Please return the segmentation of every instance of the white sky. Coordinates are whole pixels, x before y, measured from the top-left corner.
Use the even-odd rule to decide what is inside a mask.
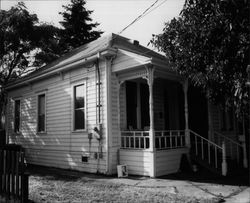
[[[91,16],[94,22],[100,23],[99,28],[107,34],[112,33],[117,33],[129,24],[151,5],[156,1],[154,0],[87,0],[86,9],[94,11]],[[164,23],[170,20],[174,17],[178,16],[184,4],[184,0],[166,0],[165,3],[160,6],[138,21],[121,34],[123,36],[131,39],[138,40],[142,45],[146,46],[152,37],[152,34],[157,34],[162,33],[162,29],[164,28]],[[68,4],[71,0],[24,0],[25,4],[30,12],[37,14],[39,20],[51,23],[59,27],[59,21],[62,20],[61,15],[57,14],[61,11],[63,11],[62,5]],[[2,10],[3,9],[9,9],[11,6],[16,4],[19,0],[0,0]],[[161,3],[165,1],[165,0],[160,0],[156,6]]]

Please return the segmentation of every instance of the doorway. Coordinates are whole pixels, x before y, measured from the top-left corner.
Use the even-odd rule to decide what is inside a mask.
[[[207,100],[204,94],[199,88],[191,86],[189,86],[188,93],[188,98],[189,118],[189,128],[194,131],[198,133],[200,135],[205,138],[208,138],[208,111]]]

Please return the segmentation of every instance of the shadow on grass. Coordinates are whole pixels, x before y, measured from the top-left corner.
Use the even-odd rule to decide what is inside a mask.
[[[196,182],[209,183],[211,183],[223,185],[242,186],[248,186],[249,184],[249,177],[247,171],[241,172],[243,173],[233,175],[225,176],[221,176],[213,173],[205,169],[200,169],[200,170],[196,172],[188,171],[179,172],[174,174],[162,176],[161,179],[180,180]]]

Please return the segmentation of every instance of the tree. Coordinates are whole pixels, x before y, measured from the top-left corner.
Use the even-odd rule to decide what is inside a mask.
[[[92,21],[90,14],[94,11],[90,11],[85,8],[85,4],[86,4],[85,0],[71,0],[71,4],[62,7],[66,10],[65,11],[60,13],[63,17],[63,21],[59,23],[63,26],[62,34],[61,45],[65,47],[63,48],[67,51],[71,50],[82,45],[92,41],[100,37],[103,32],[95,30],[94,29],[100,24],[96,23],[91,23]]]
[[[249,33],[250,27],[250,8],[248,0],[186,0],[185,4],[178,18],[174,18],[171,22],[166,23],[162,34],[154,35],[151,43],[161,51],[165,53],[176,69],[182,74],[188,77],[196,85],[200,87],[208,93],[208,97],[213,101],[224,105],[235,106],[238,113],[243,112],[247,105],[247,89],[245,85],[247,79],[246,68],[249,63],[250,45],[250,37]]]
[[[56,31],[59,32],[57,28],[47,24],[39,24],[38,17],[34,14],[30,14],[25,7],[24,3],[19,3],[8,11],[2,10],[0,12],[0,113],[1,119],[4,114],[4,111],[6,103],[6,94],[5,87],[9,82],[14,80],[32,71],[35,67],[40,66],[52,59],[50,58],[55,58],[55,52],[52,54],[52,52],[48,52],[47,57],[43,56],[44,50],[49,49],[48,43],[52,41],[56,41]],[[0,126],[0,128],[4,126]],[[53,55],[54,57],[50,56]]]

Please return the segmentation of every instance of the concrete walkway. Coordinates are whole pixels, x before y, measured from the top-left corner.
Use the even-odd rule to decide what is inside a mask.
[[[250,187],[244,186],[222,185],[214,183],[208,183],[196,182],[181,180],[158,179],[158,178],[154,179],[142,177],[138,178],[130,177],[132,178],[103,178],[105,179],[100,178],[95,181],[105,184],[121,184],[139,187],[144,188],[156,188],[160,190],[168,191],[168,193],[176,194],[178,193],[184,196],[188,196],[192,197],[208,199],[217,199],[218,201],[232,203],[250,203]]]

